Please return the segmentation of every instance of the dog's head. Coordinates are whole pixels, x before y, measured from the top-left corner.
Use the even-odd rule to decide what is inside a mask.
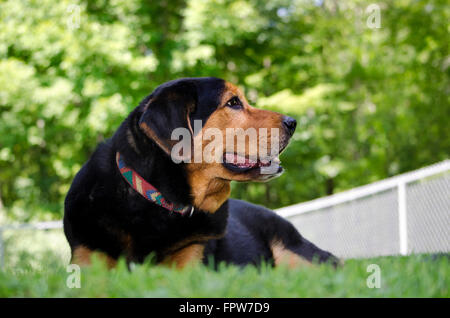
[[[296,127],[296,120],[278,113],[260,109],[250,106],[242,92],[234,85],[221,79],[208,77],[210,78],[185,78],[168,82],[158,87],[143,106],[143,113],[138,124],[144,133],[164,150],[175,162],[184,161],[193,191],[199,187],[212,188],[211,183],[218,184],[224,181],[265,181],[280,175],[283,171],[278,157],[287,145]],[[205,183],[204,187],[198,184]]]

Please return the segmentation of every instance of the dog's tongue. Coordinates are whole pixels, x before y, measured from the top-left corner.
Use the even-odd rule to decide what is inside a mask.
[[[242,156],[236,154],[230,153],[226,153],[225,159],[227,163],[228,163],[241,167],[250,168],[255,167],[258,163],[258,162]]]

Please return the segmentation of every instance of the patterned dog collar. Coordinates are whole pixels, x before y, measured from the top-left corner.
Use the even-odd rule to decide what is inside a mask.
[[[121,174],[130,186],[145,198],[150,201],[166,209],[183,215],[187,215],[192,216],[194,210],[194,206],[188,206],[177,204],[172,203],[165,199],[161,193],[153,186],[145,180],[136,172],[132,169],[126,166],[122,156],[118,151],[116,154],[116,160],[117,166]]]

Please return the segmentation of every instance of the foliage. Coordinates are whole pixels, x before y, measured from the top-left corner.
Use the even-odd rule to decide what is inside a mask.
[[[299,123],[293,142],[281,158],[288,173],[266,184],[234,184],[232,196],[275,207],[291,204],[353,187],[448,158],[450,150],[449,117],[449,78],[448,25],[450,9],[445,0],[416,1],[406,0],[381,3],[381,29],[372,29],[366,26],[368,1],[242,0],[165,1],[45,0],[9,0],[0,2],[0,206],[5,205],[9,218],[21,220],[61,218],[63,198],[74,176],[99,141],[110,136],[128,112],[160,83],[174,78],[188,76],[218,76],[238,84],[244,89],[251,103],[292,115]],[[73,5],[78,5],[80,16],[78,21]]]
[[[204,266],[193,266],[180,270],[146,264],[136,266],[132,272],[128,271],[124,262],[120,262],[118,267],[109,271],[99,262],[94,262],[93,266],[81,269],[80,288],[68,288],[66,282],[72,272],[68,273],[59,259],[48,256],[42,270],[25,269],[26,258],[20,269],[10,269],[0,272],[0,297],[215,297],[443,297],[448,298],[450,282],[449,261],[447,256],[434,258],[428,256],[392,257],[358,260],[348,260],[344,266],[336,270],[332,266],[322,265],[293,270],[286,267],[272,268],[264,265],[260,270],[252,266],[241,268],[230,266],[220,266],[218,272]],[[366,282],[371,273],[366,270],[370,264],[377,264],[381,271],[380,288],[368,288]]]

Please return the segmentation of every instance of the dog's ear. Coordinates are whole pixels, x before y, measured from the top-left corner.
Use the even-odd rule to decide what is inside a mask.
[[[177,128],[185,128],[189,130],[192,137],[193,133],[190,118],[190,114],[195,110],[198,100],[196,87],[194,83],[189,81],[177,81],[162,86],[155,90],[148,102],[144,107],[144,112],[139,121],[139,125],[146,135],[157,143],[166,153],[170,155],[173,146],[177,141],[171,140],[172,131]]]

